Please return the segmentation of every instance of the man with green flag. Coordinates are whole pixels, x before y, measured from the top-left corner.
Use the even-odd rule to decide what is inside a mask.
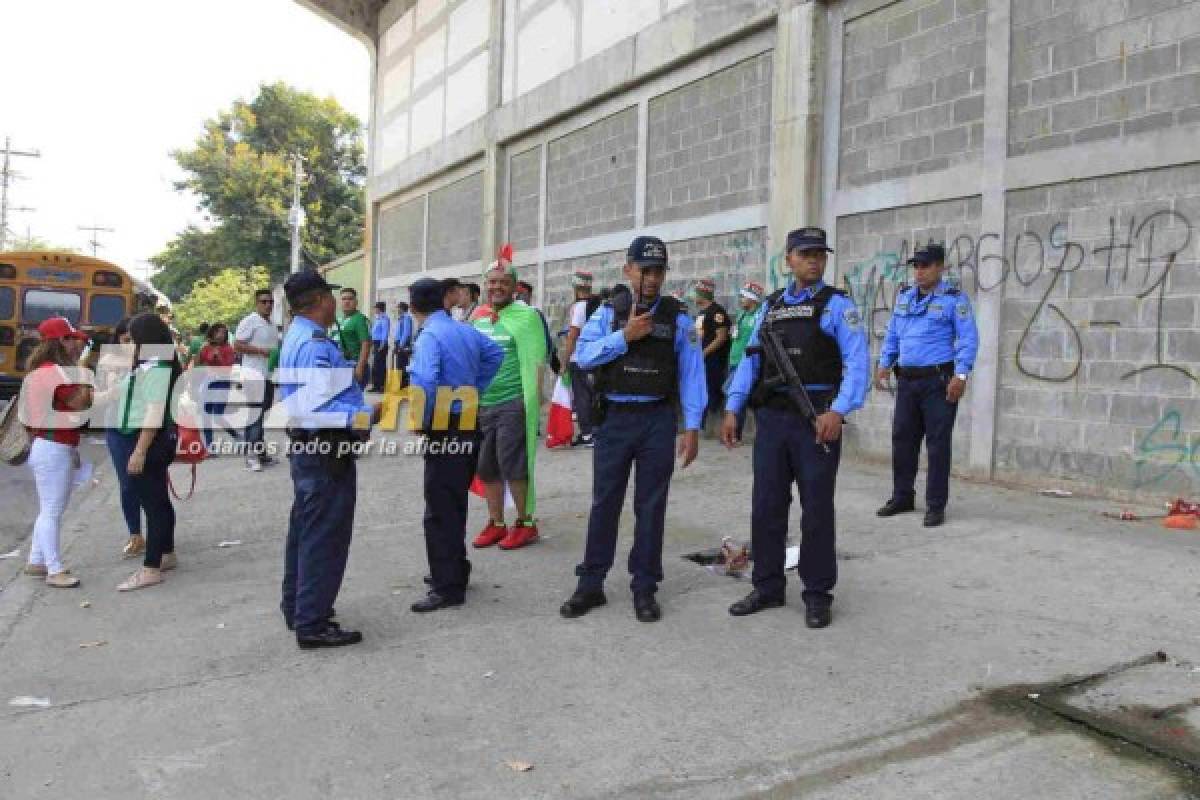
[[[546,339],[541,318],[537,311],[514,297],[518,279],[516,269],[501,260],[492,264],[483,276],[488,307],[486,313],[479,313],[473,324],[504,350],[504,359],[494,379],[480,398],[479,421],[481,440],[477,475],[484,485],[490,520],[472,543],[477,549],[497,544],[504,550],[516,549],[536,541],[534,469],[540,406],[538,381],[539,369],[547,358]],[[516,520],[511,528],[505,524],[505,496],[506,484],[516,505]]]

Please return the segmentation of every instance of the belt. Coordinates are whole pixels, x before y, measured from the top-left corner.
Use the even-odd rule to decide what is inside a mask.
[[[896,366],[895,371],[896,375],[901,378],[921,378],[937,376],[949,375],[953,374],[954,366],[954,362],[951,361],[936,365],[907,367],[901,366]]]
[[[783,411],[796,413],[796,410],[784,392],[772,392],[763,403],[763,407],[778,411]],[[828,407],[835,395],[834,390],[808,390],[809,397],[813,404],[814,408],[818,414],[828,411]]]
[[[608,407],[609,411],[614,411],[635,413],[657,409],[669,404],[668,398],[660,398],[660,399],[649,401],[620,401],[608,400]]]

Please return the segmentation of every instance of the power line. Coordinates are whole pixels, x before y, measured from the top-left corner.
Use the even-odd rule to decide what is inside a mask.
[[[3,161],[0,167],[0,251],[4,251],[9,233],[8,220],[9,212],[26,211],[34,210],[26,207],[9,207],[9,188],[13,179],[21,176],[12,169],[12,157],[40,158],[41,154],[37,151],[22,151],[12,149],[10,137],[5,137],[4,148],[0,151],[3,155]]]
[[[87,242],[92,248],[92,256],[96,257],[99,249],[103,246],[99,240],[98,233],[116,233],[114,228],[94,226],[77,226],[80,231],[87,231],[92,233],[92,239]]]

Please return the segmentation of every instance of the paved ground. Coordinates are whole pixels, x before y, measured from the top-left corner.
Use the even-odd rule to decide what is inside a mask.
[[[362,464],[356,538],[338,613],[367,636],[360,647],[311,654],[298,651],[275,610],[289,485],[285,466],[252,476],[233,458],[203,464],[196,498],[180,507],[179,569],[164,586],[125,596],[113,589],[133,567],[119,558],[123,535],[110,469],[104,464],[98,485],[74,502],[66,534],[68,560],[85,582],[81,591],[56,591],[17,575],[18,560],[0,562],[0,798],[685,798],[768,797],[873,798],[1176,798],[1200,796],[1188,769],[1063,720],[1028,698],[1064,676],[1095,672],[1161,650],[1169,655],[1171,703],[1200,696],[1197,564],[1200,535],[1100,518],[1102,503],[957,483],[948,526],[928,532],[915,514],[881,525],[872,512],[887,493],[888,476],[875,465],[845,465],[839,487],[841,578],[833,628],[813,633],[804,627],[796,588],[787,607],[737,621],[724,610],[748,588],[679,558],[747,530],[748,450],[728,454],[705,440],[699,463],[676,478],[668,518],[667,579],[660,592],[665,618],[654,626],[634,621],[624,574],[613,574],[609,606],[575,622],[558,618],[581,549],[590,466],[588,452],[540,453],[542,543],[519,553],[483,552],[474,557],[476,581],[462,609],[418,617],[406,609],[422,588],[418,459],[373,459]],[[30,490],[9,488],[3,517],[28,515]],[[50,698],[47,709],[12,709],[6,702],[18,694]],[[1195,740],[1195,711],[1171,727],[1185,744]],[[533,771],[516,773],[505,761],[529,762]]]

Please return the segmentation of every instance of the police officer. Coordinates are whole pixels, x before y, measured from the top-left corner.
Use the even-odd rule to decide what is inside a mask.
[[[737,416],[748,401],[755,410],[757,429],[753,451],[752,534],[754,590],[728,609],[732,615],[741,616],[784,605],[786,584],[784,568],[792,485],[796,483],[802,508],[799,574],[804,586],[805,620],[809,628],[824,628],[831,622],[832,590],[836,582],[834,490],[840,455],[843,418],[863,405],[870,380],[869,349],[859,313],[846,293],[825,284],[822,278],[830,251],[824,229],[809,227],[790,232],[787,239],[786,261],[795,278],[787,287],[768,296],[762,307],[747,349],[729,389],[722,431],[723,444],[731,448],[737,443]],[[805,420],[777,385],[784,372],[761,352],[760,341],[765,329],[781,334],[785,349],[818,414],[815,420]]]
[[[493,379],[504,357],[504,351],[473,326],[458,324],[444,308],[444,285],[427,277],[414,282],[410,288],[410,310],[420,331],[415,341],[410,366],[411,387],[423,392],[424,406],[421,428],[426,434],[424,449],[424,533],[430,572],[428,595],[411,606],[413,612],[422,613],[462,605],[471,567],[466,557],[465,543],[469,487],[476,468],[479,438],[474,423],[464,424],[463,418],[476,419],[479,396]],[[447,430],[433,430],[433,419],[440,386],[456,393],[469,388],[468,398],[453,400]],[[465,409],[464,402],[474,404],[475,408]]]
[[[577,363],[584,369],[596,369],[596,392],[602,400],[602,421],[597,420],[593,461],[593,496],[583,562],[576,567],[577,589],[560,609],[561,616],[572,619],[606,603],[603,582],[614,562],[619,521],[631,468],[636,464],[634,507],[636,521],[629,561],[635,616],[641,622],[655,622],[662,614],[654,596],[663,577],[662,554],[665,515],[670,478],[674,468],[676,427],[675,402],[682,406],[685,429],[677,451],[684,469],[695,459],[707,398],[703,363],[693,328],[675,300],[660,294],[668,263],[667,247],[659,238],[642,236],[631,242],[623,272],[630,285],[615,287],[612,297],[588,321],[577,342]]]
[[[892,448],[894,485],[892,496],[876,513],[883,518],[914,510],[915,484],[922,438],[926,443],[928,462],[924,527],[935,527],[944,523],[951,461],[952,434],[959,401],[964,391],[978,351],[978,333],[968,296],[943,282],[945,254],[943,245],[932,243],[917,250],[908,263],[914,268],[915,286],[902,288],[898,294],[881,351],[875,385],[883,389],[889,382],[889,374],[894,368],[898,382],[893,422]]]
[[[279,372],[280,392],[289,415],[289,461],[294,490],[286,547],[281,609],[288,628],[294,630],[301,649],[351,645],[363,640],[360,632],[342,629],[334,619],[334,603],[342,582],[351,539],[356,499],[356,471],[352,448],[364,439],[373,420],[378,418],[378,408],[367,404],[353,374],[355,367],[326,333],[336,317],[335,288],[311,269],[291,275],[283,287],[294,317],[283,342]]]

